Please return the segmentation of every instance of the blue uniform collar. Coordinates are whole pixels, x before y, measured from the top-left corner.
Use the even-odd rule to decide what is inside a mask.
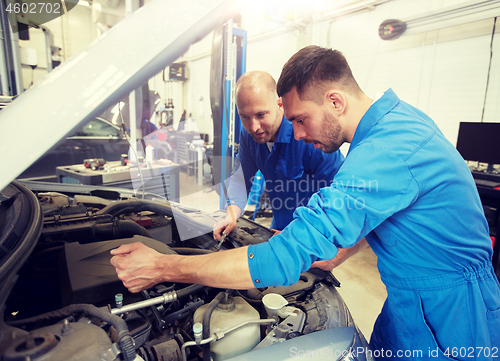
[[[400,100],[391,88],[385,92],[383,96],[374,103],[363,116],[358,125],[355,132],[349,151],[353,148],[366,137],[369,132],[379,121],[382,118],[398,104]]]
[[[293,136],[293,126],[291,122],[289,121],[283,116],[278,135],[276,142],[281,143],[290,143],[291,136],[292,138]]]

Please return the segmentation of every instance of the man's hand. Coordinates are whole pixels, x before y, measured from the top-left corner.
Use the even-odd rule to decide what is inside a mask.
[[[160,260],[163,255],[141,243],[136,243],[123,245],[118,248],[111,251],[111,255],[115,256],[111,258],[111,263],[116,269],[119,279],[123,281],[124,286],[132,293],[136,293],[149,288],[162,281],[163,271]]]
[[[311,268],[319,268],[326,271],[330,271],[341,264],[347,258],[341,259],[343,257],[338,257],[342,254],[340,252],[345,250],[340,249],[342,250],[339,250],[339,253],[334,259],[322,261],[315,261],[311,266]]]
[[[269,229],[273,232],[273,236],[277,235],[282,232],[282,231],[274,229]]]
[[[318,268],[322,269],[326,271],[331,271],[336,267],[340,265],[346,260],[358,252],[362,249],[368,246],[368,244],[365,238],[364,238],[356,244],[352,248],[339,249],[336,257],[330,260],[321,261],[317,261],[312,264],[310,268]]]
[[[241,213],[240,208],[234,205],[231,205],[226,208],[226,215],[225,219],[218,222],[214,225],[213,230],[213,237],[216,241],[220,241],[222,237],[222,233],[228,235],[237,228],[237,220]]]
[[[134,243],[121,246],[111,251],[111,264],[115,267],[119,278],[130,292],[135,293],[151,287],[157,283],[164,282],[196,283],[218,288],[247,289],[254,287],[249,270],[247,256],[247,247],[243,247],[226,251],[203,255],[189,256],[184,256],[172,254],[162,254],[140,243]]]
[[[220,242],[223,233],[227,234],[228,235],[234,230],[237,228],[237,221],[232,221],[225,218],[225,219],[218,222],[214,225],[213,230],[213,237],[216,241]]]

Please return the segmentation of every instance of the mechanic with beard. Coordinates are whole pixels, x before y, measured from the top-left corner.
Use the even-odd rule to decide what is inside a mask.
[[[473,178],[463,159],[430,118],[422,112],[399,99],[391,89],[373,100],[363,93],[356,82],[341,52],[310,45],[300,50],[285,64],[277,88],[282,97],[285,115],[293,124],[295,137],[314,144],[326,152],[334,151],[345,142],[351,143],[345,162],[329,188],[323,188],[309,200],[307,207],[297,207],[292,223],[266,243],[200,256],[161,255],[139,243],[124,246],[112,251],[112,262],[125,286],[134,293],[160,282],[169,281],[205,284],[213,287],[239,289],[294,284],[313,261],[330,259],[336,255],[339,248],[351,247],[365,237],[378,257],[378,267],[388,295],[371,336],[371,344],[378,359],[441,360],[492,360],[497,358],[500,347],[500,286],[492,267],[492,249],[488,226]]]
[[[242,75],[236,83],[235,92],[236,105],[243,125],[240,134],[240,141],[237,157],[237,171],[229,178],[228,197],[231,203],[226,209],[226,218],[215,224],[213,228],[214,239],[220,241],[223,233],[229,234],[237,228],[237,220],[245,207],[254,176],[259,169],[263,174],[273,210],[273,219],[270,228],[277,234],[292,221],[294,210],[299,206],[305,206],[311,196],[321,188],[329,186],[344,161],[344,157],[339,150],[328,154],[307,144],[294,139],[292,124],[283,118],[283,107],[280,99],[276,93],[276,82],[270,74],[262,71],[251,71]],[[312,266],[331,270],[349,256],[344,249],[337,258],[329,262],[318,262]],[[349,249],[349,252],[359,251],[359,247]]]

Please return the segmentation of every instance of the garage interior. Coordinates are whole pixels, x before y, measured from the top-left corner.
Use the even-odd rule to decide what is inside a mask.
[[[94,127],[83,134],[84,124],[68,129],[49,122],[54,129],[44,128],[44,132],[57,134],[68,141],[46,149],[59,152],[55,159],[39,164],[40,172],[26,167],[18,172],[19,178],[31,181],[122,187],[134,190],[138,197],[147,192],[208,213],[223,209],[226,201],[221,181],[230,175],[238,145],[238,133],[242,126],[233,99],[235,81],[246,71],[259,70],[268,72],[277,80],[284,64],[296,51],[310,44],[337,49],[345,55],[362,90],[370,97],[391,88],[408,103],[420,109],[432,118],[449,141],[459,150],[473,175],[484,209],[494,247],[493,259],[496,275],[500,277],[500,162],[500,49],[497,23],[500,7],[499,1],[453,0],[320,0],[310,1],[257,0],[245,2],[239,15],[210,32],[130,93],[120,97],[93,117]],[[79,0],[64,16],[37,23],[35,19],[17,18],[19,30],[2,39],[0,74],[0,111],[60,70],[66,62],[78,61],[92,44],[151,1],[145,0]],[[339,291],[359,328],[368,340],[387,293],[377,268],[377,258],[369,246],[332,271],[341,284]],[[125,167],[130,162],[155,164],[159,170],[147,169],[156,175],[168,167],[168,178],[149,183],[148,174],[134,173]],[[271,225],[272,213],[262,205],[248,204],[246,216],[267,227]],[[86,148],[80,142],[86,137],[106,144]],[[110,167],[122,170],[123,176],[108,177]],[[38,119],[28,119],[27,124],[38,130]],[[73,156],[74,148],[87,149],[82,162],[82,152]],[[81,89],[81,93],[92,92],[98,97],[100,89]],[[41,140],[40,153],[29,157],[42,159],[44,145]],[[478,129],[482,124],[491,124],[493,130]],[[350,145],[344,145],[339,149],[346,156]],[[3,26],[9,23],[4,16]],[[116,48],[127,46],[115,43]]]

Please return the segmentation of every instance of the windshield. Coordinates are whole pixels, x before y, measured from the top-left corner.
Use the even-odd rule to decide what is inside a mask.
[[[139,198],[148,193],[196,208],[212,211],[220,207],[219,192],[212,192],[216,188],[211,161],[213,154],[213,127],[207,102],[200,104],[190,101],[185,66],[192,44],[211,51],[213,35],[212,30],[236,14],[235,1],[199,1],[187,4],[158,1],[146,5],[107,31],[103,31],[97,42],[93,39],[76,54],[31,86],[11,103],[0,110],[0,152],[13,155],[3,163],[6,171],[1,174],[0,190],[14,179],[31,181],[131,189]],[[209,81],[210,65],[207,61],[205,89],[200,97],[208,100],[210,96]],[[198,204],[197,192],[213,193],[213,202]],[[184,16],[166,18],[163,14],[174,12]],[[144,23],[152,24],[145,30]]]

